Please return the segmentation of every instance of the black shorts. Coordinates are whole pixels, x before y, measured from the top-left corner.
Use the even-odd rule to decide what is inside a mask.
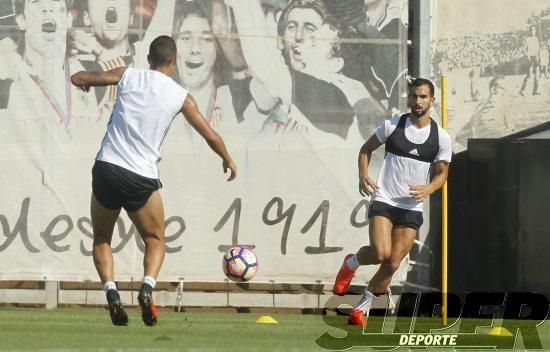
[[[118,209],[123,208],[127,211],[132,212],[136,211],[143,207],[150,197],[152,193],[162,187],[160,180],[145,177],[128,170],[121,167],[104,161],[96,160],[92,170],[92,186],[93,194],[100,204],[109,209]]]
[[[373,216],[382,216],[389,219],[394,226],[406,226],[418,230],[423,223],[423,217],[422,212],[418,211],[404,209],[392,206],[383,202],[375,201],[370,204],[369,208],[368,217],[370,218]]]

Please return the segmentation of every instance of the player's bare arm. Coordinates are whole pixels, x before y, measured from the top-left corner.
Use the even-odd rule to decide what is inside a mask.
[[[225,58],[227,59],[234,70],[243,70],[248,67],[242,51],[239,40],[236,40],[234,36],[229,34],[236,34],[231,32],[231,19],[229,18],[227,8],[223,0],[211,0],[211,11],[212,29],[223,53]]]
[[[377,136],[374,133],[363,145],[360,150],[358,161],[359,171],[359,193],[363,196],[371,196],[379,187],[375,179],[369,177],[368,172],[368,167],[372,154],[372,152],[382,145]]]
[[[118,67],[108,71],[81,71],[76,73],[71,76],[71,80],[72,84],[78,87],[83,91],[88,92],[91,86],[103,86],[116,85],[121,80],[124,73],[127,67]]]
[[[430,183],[426,185],[409,185],[410,195],[415,199],[419,201],[423,200],[432,193],[436,191],[442,187],[447,179],[449,167],[449,163],[445,161],[439,161],[435,163],[435,175]]]
[[[223,161],[223,168],[225,173],[229,169],[231,174],[228,179],[228,181],[235,179],[237,172],[237,168],[227,150],[224,142],[220,135],[210,127],[199,110],[193,97],[189,94],[188,94],[183,104],[181,111],[186,119],[190,124],[205,140],[213,151],[221,157]]]

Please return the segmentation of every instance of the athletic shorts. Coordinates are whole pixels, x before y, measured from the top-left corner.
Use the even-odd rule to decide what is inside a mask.
[[[422,212],[418,211],[404,209],[392,206],[383,202],[375,201],[370,204],[369,208],[368,217],[370,218],[373,216],[382,216],[389,219],[394,226],[406,226],[418,230],[423,223],[423,217]]]
[[[118,209],[123,208],[128,212],[133,212],[139,210],[146,204],[152,193],[162,187],[160,180],[145,177],[116,165],[104,161],[96,160],[92,170],[92,189],[95,197],[101,205],[109,209]]]

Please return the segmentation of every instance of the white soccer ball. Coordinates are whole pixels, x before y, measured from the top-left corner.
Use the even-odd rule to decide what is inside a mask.
[[[258,268],[258,263],[257,258],[254,252],[251,248],[244,246],[236,246],[229,249],[224,255],[222,261],[222,267],[225,274],[230,280],[237,282],[243,282],[248,281],[254,277]]]

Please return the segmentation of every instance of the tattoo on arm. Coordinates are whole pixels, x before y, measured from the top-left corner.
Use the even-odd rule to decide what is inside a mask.
[[[96,72],[89,72],[90,76],[89,77],[89,85],[94,86],[102,86],[115,85],[119,83],[120,77],[111,70],[110,71],[100,72],[94,71]]]
[[[82,71],[75,74],[70,78],[73,84],[80,87],[101,86],[115,85],[119,82],[123,75],[127,67],[119,67],[108,71]]]

